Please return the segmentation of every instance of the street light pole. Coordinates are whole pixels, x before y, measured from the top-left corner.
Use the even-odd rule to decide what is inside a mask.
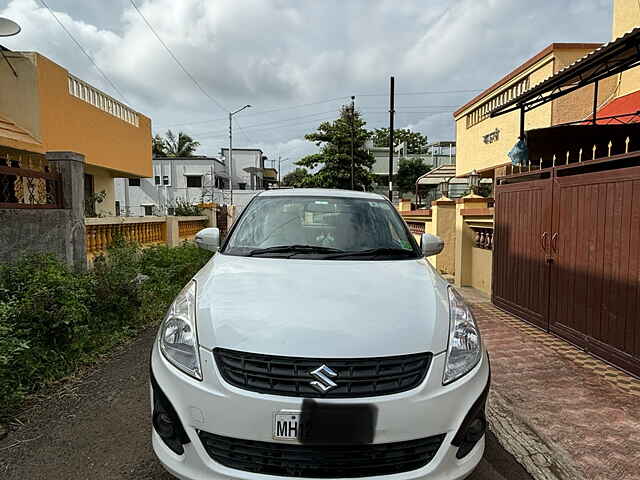
[[[238,113],[247,108],[252,106],[248,104],[235,111],[229,113],[229,163],[230,197],[230,205],[233,205],[233,164],[232,141],[232,121],[233,115]]]
[[[390,116],[389,121],[389,192],[388,190],[389,201],[393,202],[393,164],[394,142],[394,116],[395,112],[394,107],[394,78],[392,75],[390,78],[390,107],[389,112]]]
[[[351,190],[355,190],[354,173],[354,122],[355,106],[354,104],[355,96],[351,96],[351,118],[350,116],[351,122]]]

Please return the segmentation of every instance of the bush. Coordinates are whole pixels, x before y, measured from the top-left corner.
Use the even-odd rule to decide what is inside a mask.
[[[92,271],[79,273],[73,271],[50,255],[32,255],[24,257],[12,264],[0,265],[0,417],[7,415],[24,397],[46,383],[63,377],[82,364],[109,350],[124,337],[134,334],[139,328],[161,320],[172,299],[210,257],[210,253],[188,244],[173,248],[162,246],[145,249],[118,239],[106,256],[97,258]]]
[[[177,199],[174,209],[174,216],[202,216],[202,209],[197,205],[193,205],[181,199]]]

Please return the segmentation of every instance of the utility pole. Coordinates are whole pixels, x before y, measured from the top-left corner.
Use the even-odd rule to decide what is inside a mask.
[[[229,153],[228,157],[229,163],[229,174],[230,196],[230,205],[233,205],[233,171],[232,148],[232,114],[233,113],[229,112]]]
[[[395,114],[394,105],[394,78],[392,75],[390,78],[390,108],[389,112],[390,116],[389,123],[389,188],[388,195],[391,202],[393,201],[393,164],[394,142],[394,112]]]
[[[351,96],[351,114],[350,118],[351,122],[351,190],[355,190],[354,173],[355,168],[354,165],[354,124],[355,106],[354,101],[356,96]]]
[[[229,168],[230,190],[230,205],[233,205],[233,172],[232,133],[232,117],[236,114],[247,108],[252,106],[248,104],[235,111],[229,113]]]
[[[216,180],[214,176],[214,173],[215,167],[213,163],[216,160],[212,160],[211,163],[211,203],[213,203],[213,191],[215,190],[216,186]]]
[[[279,154],[278,159],[278,187],[280,187],[281,177],[281,157]]]

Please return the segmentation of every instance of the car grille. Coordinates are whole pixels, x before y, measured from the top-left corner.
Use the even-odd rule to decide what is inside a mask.
[[[248,472],[272,475],[308,478],[342,478],[367,477],[400,473],[418,469],[426,465],[433,459],[444,439],[444,434],[421,439],[394,443],[359,445],[354,446],[334,445],[324,446],[274,443],[230,438],[199,431],[198,434],[207,452],[213,460],[227,467]]]
[[[418,386],[426,376],[432,357],[431,353],[425,353],[388,357],[344,359],[328,359],[275,356],[241,352],[224,349],[215,349],[214,354],[218,368],[225,381],[239,388],[261,393],[311,398],[353,398],[386,395],[406,391]],[[333,380],[338,386],[324,393],[320,393],[309,383],[315,379],[309,373],[322,365],[326,365],[338,374]]]

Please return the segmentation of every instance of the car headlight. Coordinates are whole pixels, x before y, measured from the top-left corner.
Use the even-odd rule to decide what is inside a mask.
[[[196,283],[193,279],[178,295],[170,307],[161,327],[159,341],[161,351],[170,363],[185,373],[201,381],[202,375],[198,346],[196,327]]]
[[[482,350],[480,334],[472,313],[460,294],[450,286],[448,290],[449,296],[450,330],[445,369],[443,379],[443,384],[448,384],[458,379],[467,373],[477,365],[481,358]]]

